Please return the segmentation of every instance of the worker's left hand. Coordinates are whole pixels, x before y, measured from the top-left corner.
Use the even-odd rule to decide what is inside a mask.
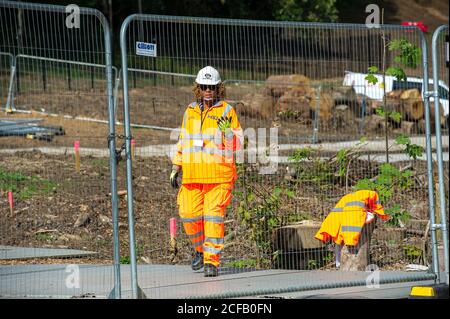
[[[232,117],[226,118],[225,118],[222,116],[217,122],[219,130],[223,133],[226,133],[230,131],[231,129],[232,121]]]
[[[172,170],[170,176],[170,183],[173,188],[176,189],[179,187],[178,180],[179,173],[181,169],[180,168],[179,166],[175,165],[173,165]]]

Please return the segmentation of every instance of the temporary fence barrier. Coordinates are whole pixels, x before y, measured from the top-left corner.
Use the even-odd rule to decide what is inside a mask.
[[[177,192],[171,189],[168,181],[184,111],[195,100],[193,80],[200,69],[208,65],[217,68],[226,87],[225,99],[235,109],[245,136],[243,150],[235,152],[238,176],[233,193],[234,199],[220,223],[225,224],[224,247],[221,251],[220,275],[246,273],[253,270],[280,272],[289,270],[294,282],[295,275],[302,273],[309,285],[326,270],[335,269],[336,245],[325,245],[314,238],[321,224],[343,196],[357,190],[372,189],[377,191],[381,203],[391,219],[388,223],[377,222],[376,229],[365,227],[361,250],[366,256],[344,251],[340,270],[362,270],[361,265],[373,267],[388,275],[393,268],[399,270],[390,282],[402,281],[409,276],[403,272],[408,264],[432,271],[416,274],[423,280],[436,278],[439,272],[435,264],[438,252],[434,218],[435,210],[433,174],[434,145],[431,140],[430,110],[427,95],[429,82],[428,75],[427,46],[424,35],[418,28],[389,25],[374,26],[345,24],[298,23],[139,15],[131,15],[123,22],[120,36],[122,56],[125,149],[127,156],[127,196],[133,297],[173,297],[204,296],[206,284],[195,286],[199,273],[187,274],[194,249],[186,219],[178,216]],[[398,46],[409,42],[414,49],[409,66],[401,66],[409,78],[398,81],[388,68],[399,66]],[[208,287],[208,293],[216,297],[254,295],[256,290],[239,293],[233,285],[222,282],[221,286]],[[179,229],[175,247],[169,230],[169,220],[178,217]],[[333,277],[339,286],[352,285],[344,271],[335,271]],[[156,128],[152,131],[131,130],[130,122]],[[208,179],[209,169],[198,166],[196,174]],[[371,72],[377,83],[369,84],[366,78]],[[306,284],[293,287],[299,292]],[[206,138],[205,132],[187,132],[201,135]],[[308,276],[301,270],[311,270]]]
[[[69,6],[61,6],[4,1],[0,1],[0,56],[10,57],[9,65],[1,64],[2,104],[8,112],[0,125],[4,134],[0,139],[1,243],[0,296],[44,296],[61,297],[100,296],[121,297],[116,148],[113,71],[118,75],[111,62],[110,30],[106,19],[98,10]],[[108,120],[105,124],[77,120],[77,116]],[[6,105],[3,100],[7,94]],[[118,81],[116,76],[116,93]]]

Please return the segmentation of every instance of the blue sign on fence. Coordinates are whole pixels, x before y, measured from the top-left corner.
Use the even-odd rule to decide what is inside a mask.
[[[145,56],[156,57],[157,55],[157,49],[156,44],[152,43],[138,42],[136,42],[136,55],[141,55]]]

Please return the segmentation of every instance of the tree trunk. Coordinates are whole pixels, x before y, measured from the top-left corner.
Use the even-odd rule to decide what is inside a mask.
[[[361,236],[356,246],[343,246],[341,254],[341,263],[340,270],[345,271],[365,271],[367,267],[370,263],[370,240],[373,232],[375,228],[375,220],[373,222],[364,226],[362,230]]]

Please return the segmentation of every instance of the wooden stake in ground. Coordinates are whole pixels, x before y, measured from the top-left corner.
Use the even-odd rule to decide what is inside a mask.
[[[136,142],[135,139],[132,139],[131,142],[131,157],[134,162],[135,159],[135,146]]]
[[[177,250],[176,235],[177,229],[176,222],[176,218],[170,218],[170,224],[169,228],[170,232],[170,253],[171,251],[170,259],[173,264],[177,255]]]
[[[76,172],[79,172],[80,170],[80,156],[79,149],[80,143],[79,141],[75,141],[74,144],[75,162],[75,166]]]
[[[10,191],[8,193],[8,198],[10,209],[10,216],[13,217],[14,213],[14,204],[13,193],[14,192]]]

